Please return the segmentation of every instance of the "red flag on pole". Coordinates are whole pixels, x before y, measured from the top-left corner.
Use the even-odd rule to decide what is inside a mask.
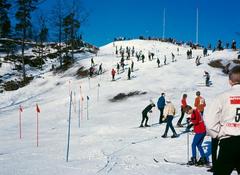
[[[36,109],[37,113],[40,113],[40,109],[37,103],[36,105]]]
[[[23,112],[23,108],[20,104],[19,108],[20,112]]]

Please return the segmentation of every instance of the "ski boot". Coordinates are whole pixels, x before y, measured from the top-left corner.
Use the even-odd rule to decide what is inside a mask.
[[[146,124],[145,123],[145,127],[150,127],[150,125]]]
[[[177,127],[182,127],[184,126],[180,123],[177,123]]]
[[[197,161],[195,157],[191,157],[191,158],[190,162],[189,160],[187,164],[190,165],[196,165]]]
[[[197,163],[196,166],[201,166],[208,165],[208,161],[206,157],[201,157]]]
[[[167,134],[164,134],[160,137],[164,138],[167,138]]]
[[[173,138],[177,138],[179,135],[176,133],[175,133],[170,137]]]

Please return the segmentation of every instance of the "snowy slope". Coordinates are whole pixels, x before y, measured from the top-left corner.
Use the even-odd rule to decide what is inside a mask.
[[[222,58],[226,60],[235,57],[237,53],[232,51],[214,52],[208,57],[201,59],[202,65],[195,67],[195,59],[187,60],[186,56],[187,46],[183,47],[157,41],[130,40],[111,43],[102,47],[97,55],[74,55],[79,59],[73,68],[60,75],[54,75],[50,72],[44,74],[40,77],[33,80],[32,84],[13,92],[5,92],[1,94],[0,109],[0,175],[34,175],[38,174],[49,175],[72,175],[111,174],[118,175],[128,174],[133,175],[144,174],[149,175],[156,174],[167,175],[186,174],[193,174],[197,175],[208,174],[205,168],[189,167],[165,163],[163,157],[178,161],[187,161],[187,135],[183,134],[178,138],[174,139],[168,138],[161,138],[165,128],[165,124],[142,129],[138,128],[141,120],[141,112],[152,98],[155,103],[162,92],[166,92],[166,99],[171,99],[178,110],[174,123],[175,124],[179,116],[180,110],[180,100],[183,93],[188,93],[188,103],[193,104],[196,90],[200,90],[205,98],[207,105],[215,95],[229,88],[226,77],[220,70],[212,68],[207,65],[209,60]],[[136,51],[142,50],[146,57],[146,63],[138,62],[132,57],[135,63],[134,79],[127,81],[127,72],[116,75],[117,81],[111,82],[111,70],[121,59],[115,56],[115,49],[114,45],[119,47],[134,46]],[[103,63],[104,74],[93,78],[76,79],[74,75],[81,64],[89,68],[91,56],[97,64]],[[65,162],[67,143],[67,134],[69,103],[69,91],[73,92],[72,120],[69,162]],[[137,96],[115,103],[108,101],[119,93],[127,93],[135,90],[146,91],[147,95]],[[41,108],[40,123],[39,147],[36,147],[36,115],[35,106],[37,102]],[[168,59],[168,65],[157,68],[156,60],[148,61],[147,55],[148,51],[154,52],[156,56],[160,58],[162,65],[165,54]],[[23,138],[19,140],[18,115],[18,108],[20,104],[24,107],[22,126]],[[197,85],[204,82],[203,74],[204,70],[209,71],[213,84],[212,88]],[[81,127],[78,129],[78,116],[80,93],[80,85],[84,99],[81,120]],[[149,124],[157,123],[159,119],[159,111],[155,108],[150,116]],[[177,62],[171,63],[171,51],[176,55]],[[202,55],[202,50],[193,50],[193,56]],[[208,148],[210,138],[206,137],[204,144]],[[87,111],[87,101],[86,96],[89,96],[89,110]],[[176,128],[178,133],[182,132],[183,128]],[[154,157],[158,159],[159,163],[153,161]],[[177,56],[178,46],[181,50]],[[204,150],[209,153],[209,148]],[[87,112],[90,114],[87,120]],[[98,100],[98,89],[100,94]]]

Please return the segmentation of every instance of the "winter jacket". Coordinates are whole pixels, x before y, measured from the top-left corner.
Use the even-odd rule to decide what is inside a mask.
[[[174,116],[176,114],[176,110],[173,104],[170,102],[169,104],[168,102],[164,108],[164,113],[163,111],[164,119],[163,117],[164,121],[167,117],[168,116]]]
[[[206,111],[204,119],[206,124],[207,130],[207,131],[211,137],[221,139],[233,136],[240,136],[240,85],[238,84],[239,85],[234,85],[231,89],[219,95],[215,98],[210,106]]]
[[[151,111],[152,108],[156,106],[152,104],[149,104],[142,112],[143,115],[147,115],[148,112]]]
[[[190,122],[191,120],[191,122],[194,126],[194,131],[197,135],[198,134],[206,132],[206,128],[204,122],[200,113],[197,109],[194,109],[192,114],[191,115]]]
[[[183,108],[184,110],[187,105],[186,98],[182,98],[181,103],[182,110]]]
[[[165,101],[165,97],[163,96],[161,96],[158,100],[157,104],[158,108],[158,109],[163,108],[164,108],[166,104]]]
[[[199,96],[195,98],[195,101],[194,105],[196,108],[197,109],[201,112],[203,112],[206,105],[205,100],[203,97]]]
[[[111,72],[112,76],[114,76],[116,72],[113,68]]]

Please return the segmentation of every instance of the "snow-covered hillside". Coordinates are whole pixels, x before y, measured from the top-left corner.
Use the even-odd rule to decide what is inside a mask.
[[[188,103],[192,106],[196,91],[201,91],[202,95],[206,100],[207,106],[217,94],[229,88],[227,77],[221,70],[208,66],[209,60],[218,59],[230,60],[237,57],[237,53],[229,50],[212,52],[208,57],[201,58],[201,66],[195,66],[195,59],[187,60],[186,51],[191,49],[187,46],[181,46],[155,41],[132,40],[130,41],[120,41],[101,47],[97,55],[76,54],[77,62],[73,67],[64,73],[55,75],[50,72],[45,73],[33,80],[31,84],[16,91],[2,93],[0,104],[0,175],[7,175],[86,175],[99,174],[128,175],[137,175],[141,174],[152,175],[163,175],[190,174],[199,175],[208,174],[205,168],[181,166],[164,162],[162,158],[185,162],[187,161],[187,134],[182,134],[185,128],[176,128],[177,133],[181,134],[180,137],[174,139],[161,137],[165,128],[165,124],[158,125],[159,111],[155,108],[150,116],[149,124],[156,124],[148,128],[139,128],[142,110],[149,104],[150,98],[156,103],[162,91],[166,93],[166,99],[171,99],[178,110],[176,117],[173,121],[175,125],[180,113],[180,101],[183,93],[188,93]],[[123,73],[116,75],[116,81],[111,81],[111,69],[116,68],[116,64],[120,61],[120,56],[115,56],[115,47],[135,47],[136,52],[142,50],[146,57],[146,63],[138,62],[134,56],[130,61],[126,60],[127,67],[131,65],[131,60],[135,62],[131,80],[127,80],[127,70]],[[82,64],[88,69],[90,65],[92,56],[96,64],[102,63],[105,71],[102,75],[91,78],[76,79],[75,73]],[[69,162],[66,162],[67,134],[69,106],[69,91],[73,92],[71,136]],[[108,100],[120,93],[128,93],[134,91],[148,92],[144,95],[131,97],[122,101],[114,102]],[[36,147],[36,102],[39,106],[41,111],[39,115],[39,147]],[[204,82],[203,71],[209,71],[213,85],[209,87],[201,86]],[[22,122],[22,140],[19,139],[19,105],[23,105]],[[149,51],[155,53],[155,58],[160,58],[161,68],[157,67],[156,59],[148,61],[147,55]],[[206,137],[204,142],[205,152],[209,155],[210,138]],[[203,50],[193,50],[193,57],[202,56]],[[79,112],[79,102],[81,93],[84,99]],[[171,53],[175,54],[177,61],[172,63]],[[167,65],[163,65],[164,54],[167,56]],[[77,126],[80,113],[80,128]],[[153,158],[159,159],[159,163],[154,162]],[[176,49],[179,48],[179,56]],[[168,135],[171,136],[171,130]],[[190,135],[190,139],[194,136]]]

